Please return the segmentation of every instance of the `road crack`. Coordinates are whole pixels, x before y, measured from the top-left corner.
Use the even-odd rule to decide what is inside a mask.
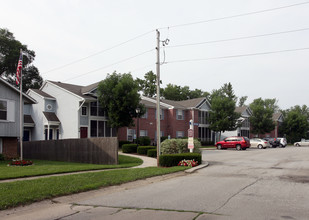
[[[247,185],[242,188],[237,192],[231,196],[218,208],[211,212],[209,213],[211,214],[215,213],[220,209],[224,207],[227,203],[229,203],[230,200],[239,194],[246,189],[252,186],[257,183],[257,182],[261,180],[261,178],[257,179],[253,182]]]

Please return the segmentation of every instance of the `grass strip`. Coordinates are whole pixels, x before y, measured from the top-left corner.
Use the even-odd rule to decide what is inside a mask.
[[[141,159],[133,157],[123,155],[119,155],[118,159],[119,163],[118,165],[109,165],[95,164],[77,163],[57,161],[37,160],[33,160],[34,165],[28,166],[10,166],[6,165],[11,161],[0,161],[0,179],[9,179],[23,177],[36,176],[63,173],[82,171],[91,170],[105,169],[126,168],[137,166],[143,163]]]
[[[189,168],[187,167],[177,167],[165,168],[149,167],[147,168],[116,170],[110,170],[102,172],[78,174],[74,174],[65,176],[50,177],[32,180],[17,181],[8,183],[0,183],[0,210],[1,210],[42,200],[64,195],[67,195],[80,192],[96,189],[103,187],[115,185],[155,176],[181,171]]]

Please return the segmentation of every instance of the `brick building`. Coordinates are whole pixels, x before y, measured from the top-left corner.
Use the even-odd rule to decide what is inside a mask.
[[[188,136],[189,122],[192,119],[194,123],[194,137],[199,138],[203,141],[213,141],[213,135],[209,127],[209,118],[210,104],[206,98],[197,98],[183,101],[174,101],[163,99],[160,102],[160,108],[161,110],[160,115],[161,137],[179,138]],[[132,141],[136,138],[137,128],[137,122],[139,121],[139,137],[148,136],[154,144],[156,137],[156,100],[152,98],[142,97],[141,103],[145,105],[146,109],[146,113],[138,120],[135,118],[135,127],[126,127],[118,129],[118,137],[120,141],[125,140]]]

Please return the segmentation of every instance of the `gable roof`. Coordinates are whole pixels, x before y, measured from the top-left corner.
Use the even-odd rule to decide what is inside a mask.
[[[71,84],[59,82],[53,81],[47,81],[57,86],[74,94],[84,99],[97,100],[91,96],[83,94],[82,89],[88,86],[83,86]],[[93,90],[93,84],[91,85],[90,85]]]
[[[52,122],[60,123],[60,121],[57,116],[54,112],[43,112],[44,116],[46,117],[47,121]]]
[[[243,106],[239,107],[235,107],[235,112],[242,114],[246,111],[247,111],[249,115],[252,115],[252,109],[251,111],[250,107],[246,106]]]
[[[38,89],[29,89],[29,91],[32,91],[36,93],[44,98],[49,99],[53,99],[54,100],[56,99],[52,96]]]
[[[208,101],[207,100],[205,97],[201,97],[199,98],[189,99],[187,100],[179,101],[180,104],[188,108],[196,108],[200,106],[204,101]]]
[[[81,92],[83,94],[88,94],[92,92],[93,90],[97,89],[98,86],[100,82],[95,82],[97,83],[94,83],[90,85],[82,87]]]
[[[0,83],[4,84],[4,85],[12,90],[17,93],[20,94],[20,90],[12,85],[6,81],[1,77],[0,78]],[[22,92],[22,96],[24,97],[24,102],[28,104],[33,104],[37,103],[36,100],[26,94]]]
[[[278,113],[274,113],[272,117],[273,121],[279,121],[280,117],[282,120],[281,116],[282,118],[283,116],[281,112],[276,112]]]

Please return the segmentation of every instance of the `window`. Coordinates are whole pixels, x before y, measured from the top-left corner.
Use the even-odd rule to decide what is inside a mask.
[[[180,138],[184,137],[184,131],[176,131],[176,138]]]
[[[140,130],[140,137],[148,136],[148,131],[146,130]]]
[[[105,116],[104,111],[104,110],[100,105],[98,102],[91,102],[90,105],[90,112],[91,116]]]
[[[0,101],[0,120],[7,120],[7,101],[1,100]]]
[[[93,137],[97,137],[97,121],[95,120],[91,120],[90,123],[90,136]]]
[[[146,107],[145,112],[146,113],[139,118],[148,118],[148,109]]]
[[[127,132],[127,140],[129,141],[133,141],[135,136],[135,129],[128,129]]]
[[[177,120],[184,120],[184,111],[183,110],[179,110],[178,108],[176,116]]]
[[[48,136],[48,129],[45,129],[45,140],[53,140],[53,129],[49,129],[49,139]]]
[[[160,120],[164,120],[164,110],[160,109]],[[157,118],[157,114],[155,110],[155,118]]]
[[[209,121],[209,112],[205,111],[199,111],[199,115],[198,113],[199,119],[199,124],[210,124]]]
[[[87,108],[88,107],[84,106],[82,108],[82,116],[87,116]]]
[[[96,136],[100,137],[104,137],[105,135],[103,134],[105,134],[104,130],[105,132],[105,122],[103,121],[98,121],[98,135]]]

